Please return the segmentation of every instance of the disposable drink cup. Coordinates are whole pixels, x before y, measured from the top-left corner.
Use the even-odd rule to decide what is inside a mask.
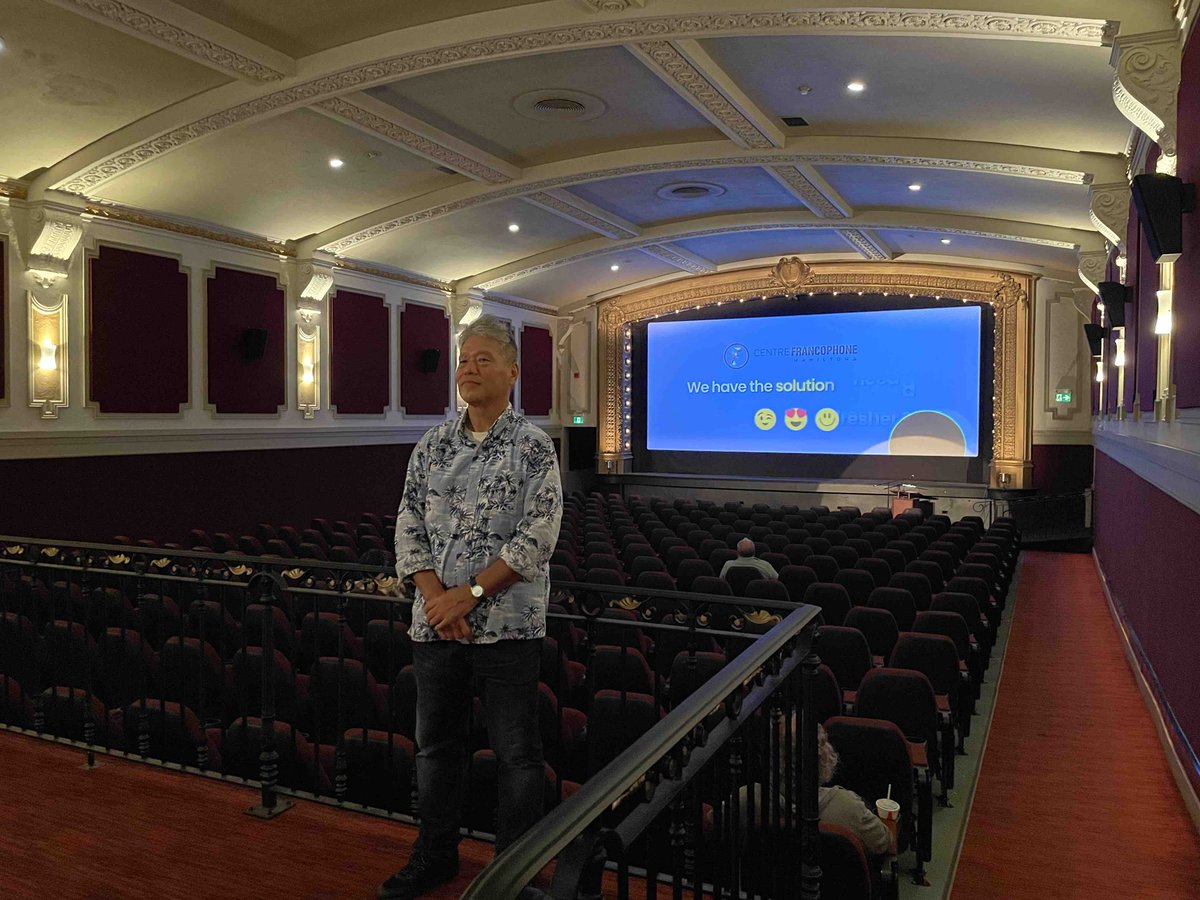
[[[891,833],[891,843],[890,852],[895,854],[897,849],[898,823],[900,808],[897,801],[886,798],[878,798],[876,802],[876,812],[878,816],[885,824]]]

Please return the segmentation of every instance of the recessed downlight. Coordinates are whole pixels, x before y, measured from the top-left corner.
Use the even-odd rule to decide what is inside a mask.
[[[520,231],[520,224],[513,222],[515,223],[511,223],[507,226],[510,233],[516,233]]]
[[[862,93],[865,89],[866,86],[864,82],[857,80],[853,80],[847,84],[847,90],[853,93]]]
[[[922,185],[919,183],[912,183],[908,185],[908,190],[914,192],[918,192],[922,190]]]
[[[944,238],[940,240],[943,245],[947,245],[951,244],[951,239],[949,238]]]
[[[344,166],[344,162],[341,158],[337,157],[331,157],[328,163],[331,168],[336,170],[341,168]]]
[[[620,270],[620,265],[618,264],[613,264],[609,267],[612,272],[616,272]]]

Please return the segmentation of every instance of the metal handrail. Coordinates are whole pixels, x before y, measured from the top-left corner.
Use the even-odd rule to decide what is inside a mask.
[[[544,816],[537,825],[504,851],[471,884],[462,896],[466,900],[490,900],[517,896],[539,871],[643,779],[648,769],[680,743],[732,694],[816,621],[821,609],[803,603],[772,629],[758,638],[752,645],[599,772],[587,780],[574,795]]]

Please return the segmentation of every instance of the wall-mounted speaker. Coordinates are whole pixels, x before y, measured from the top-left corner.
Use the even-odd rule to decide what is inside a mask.
[[[1089,323],[1085,323],[1083,327],[1089,344],[1090,352],[1093,357],[1099,357],[1102,353],[1102,347],[1105,336],[1108,329],[1097,324]]]
[[[436,372],[439,366],[440,358],[440,350],[433,348],[427,348],[420,351],[418,355],[418,371],[422,373],[428,374]]]
[[[1148,173],[1135,176],[1132,180],[1132,198],[1154,262],[1172,262],[1177,260],[1182,253],[1182,215],[1195,209],[1195,185],[1185,183],[1178,177],[1160,173]]]
[[[265,353],[268,331],[260,328],[248,328],[242,331],[241,347],[243,359],[248,361],[261,360]]]
[[[1125,304],[1133,302],[1133,288],[1114,281],[1106,281],[1098,283],[1100,301],[1104,304],[1106,317],[1110,325],[1114,328],[1120,328],[1125,327]]]

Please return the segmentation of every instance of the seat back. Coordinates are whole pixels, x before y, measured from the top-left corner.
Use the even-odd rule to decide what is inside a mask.
[[[857,606],[849,610],[844,622],[845,626],[860,629],[866,638],[873,657],[879,657],[886,662],[890,657],[899,637],[899,629],[893,615],[886,609],[864,606]]]
[[[932,598],[932,589],[928,579],[925,575],[915,572],[905,571],[892,575],[888,586],[906,590],[912,595],[915,607],[918,611],[929,610]]]
[[[872,810],[875,799],[887,796],[890,787],[892,799],[898,803],[901,809],[898,851],[903,852],[908,849],[914,834],[914,779],[904,733],[894,722],[881,718],[834,716],[824,723],[828,739],[840,758],[832,782],[856,792]]]
[[[818,581],[808,586],[802,602],[820,607],[824,621],[828,625],[838,626],[843,624],[845,618],[851,607],[850,598],[845,588],[837,583]]]
[[[908,632],[900,636],[890,657],[889,664],[892,668],[907,669],[922,672],[928,678],[936,693],[949,695],[952,706],[956,706],[957,690],[961,682],[958,651],[952,639],[943,635]]]
[[[857,605],[865,605],[872,590],[876,587],[873,577],[866,571],[855,568],[842,568],[835,574],[834,582],[845,588],[852,604]]]
[[[881,587],[873,590],[868,598],[868,606],[885,609],[892,613],[901,631],[909,631],[916,616],[916,609],[914,600],[909,592],[899,588]]]
[[[856,714],[866,717],[886,719],[896,724],[907,739],[924,740],[931,761],[937,748],[938,720],[934,688],[923,673],[913,670],[884,667],[871,670],[862,680],[857,695]]]
[[[863,633],[857,629],[840,626],[822,626],[818,633],[818,651],[821,659],[833,672],[840,687],[844,690],[852,691],[857,690],[863,678],[872,668],[870,648]]]

